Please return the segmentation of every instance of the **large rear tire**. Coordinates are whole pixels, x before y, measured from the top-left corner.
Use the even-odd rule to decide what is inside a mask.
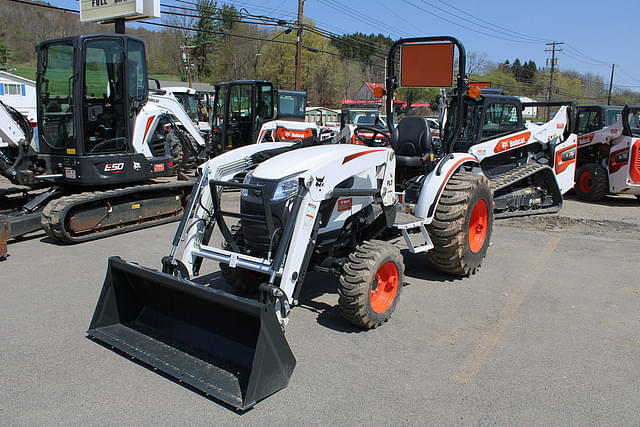
[[[587,163],[578,168],[576,175],[575,191],[578,198],[587,201],[598,201],[603,199],[608,192],[609,185],[608,180],[608,175],[606,169],[600,165],[595,163]]]
[[[375,240],[362,242],[349,256],[349,262],[343,266],[343,272],[339,279],[339,307],[342,314],[347,320],[357,326],[368,329],[377,327],[388,320],[393,312],[400,296],[404,280],[404,266],[402,256],[398,248],[387,242]]]
[[[450,179],[445,186],[434,215],[434,219],[427,229],[435,247],[427,255],[433,266],[446,273],[461,277],[465,277],[475,273],[479,269],[489,247],[494,219],[494,205],[490,183],[485,176],[463,171],[457,171]]]

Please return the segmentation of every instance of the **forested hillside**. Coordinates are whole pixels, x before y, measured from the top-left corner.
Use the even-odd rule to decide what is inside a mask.
[[[141,38],[146,42],[149,72],[164,79],[187,80],[185,53],[189,54],[192,79],[196,81],[211,82],[235,79],[265,79],[273,81],[278,88],[294,88],[296,24],[283,21],[267,25],[235,7],[211,0],[197,0],[195,6],[163,10],[162,26],[149,26],[153,31],[134,24],[127,24],[127,33]],[[340,36],[315,27],[313,21],[305,20],[302,60],[302,88],[307,91],[312,102],[318,104],[339,103],[341,99],[352,97],[365,81],[384,82],[384,55],[393,40],[382,35],[356,33]],[[34,47],[40,40],[84,33],[113,32],[113,25],[81,24],[77,14],[42,8],[0,0],[0,67],[7,69],[14,68],[32,79],[36,60]],[[499,58],[495,61],[481,53],[470,52],[467,68],[472,80],[493,82],[494,87],[501,87],[509,94],[546,100],[549,90],[549,73],[530,60]],[[555,73],[551,99],[573,99],[579,103],[607,103],[608,84],[600,76],[561,69]],[[400,96],[411,103],[437,102],[437,90],[401,90]],[[613,104],[640,103],[640,93],[615,89],[612,100]]]

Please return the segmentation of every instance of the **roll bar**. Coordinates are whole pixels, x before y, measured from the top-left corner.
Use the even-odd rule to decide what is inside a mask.
[[[459,69],[458,68],[456,95],[458,99],[457,106],[458,108],[457,121],[452,139],[448,143],[445,141],[447,152],[452,152],[453,148],[459,137],[462,126],[462,117],[464,109],[463,101],[463,97],[468,88],[468,79],[466,75],[466,52],[464,47],[460,41],[453,37],[449,36],[433,36],[429,37],[424,37],[406,38],[400,39],[391,46],[387,59],[386,97],[387,117],[387,125],[392,136],[394,134],[393,121],[393,100],[395,91],[398,87],[398,82],[395,69],[395,58],[396,52],[399,47],[407,44],[430,43],[445,42],[450,43],[457,47],[459,55],[458,61]],[[425,70],[425,73],[429,71]]]

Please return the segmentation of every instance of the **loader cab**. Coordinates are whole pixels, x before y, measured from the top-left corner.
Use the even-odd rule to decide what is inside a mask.
[[[471,147],[477,144],[517,132],[525,129],[525,124],[522,115],[523,108],[520,100],[516,97],[508,96],[496,93],[496,89],[483,89],[479,97],[475,98],[465,95],[463,99],[463,107],[462,126],[459,138],[455,147],[458,152],[466,152]],[[457,119],[457,100],[455,97],[448,111],[448,115],[444,128],[445,138],[449,139]]]
[[[340,129],[343,129],[347,125],[351,124],[355,125],[372,126],[382,126],[386,127],[384,122],[381,119],[379,110],[375,109],[361,109],[343,108],[341,112],[340,121]]]
[[[640,106],[627,105],[623,110],[622,114],[627,117],[623,124],[623,134],[627,136],[631,136],[636,138],[640,138]]]
[[[307,96],[306,92],[282,90],[275,90],[277,102],[276,109],[276,119],[296,121],[305,121],[306,115],[306,106]]]
[[[215,85],[214,111],[212,119],[212,135],[214,147],[220,151],[230,150],[237,147],[254,143],[257,138],[257,133],[263,122],[274,119],[274,92],[272,83],[267,81],[246,80],[248,81],[235,81],[219,83]]]
[[[587,106],[577,106],[576,134],[579,136],[599,130],[607,126],[612,125],[618,121],[624,107],[620,106],[585,105]]]

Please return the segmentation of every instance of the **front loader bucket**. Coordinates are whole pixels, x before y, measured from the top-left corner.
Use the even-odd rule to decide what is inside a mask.
[[[88,333],[90,337],[107,344],[205,393],[242,410],[250,408],[258,401],[287,386],[295,365],[295,359],[284,336],[272,305],[237,296],[124,261],[117,257],[111,257],[108,262],[107,274]]]

